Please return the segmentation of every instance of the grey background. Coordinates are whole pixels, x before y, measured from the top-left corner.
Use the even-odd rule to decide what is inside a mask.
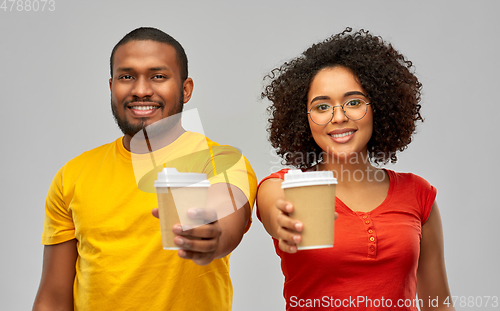
[[[140,26],[158,27],[178,39],[186,49],[190,63],[190,75],[195,81],[194,96],[186,108],[198,108],[205,132],[212,140],[241,148],[252,164],[260,180],[279,167],[266,138],[266,102],[259,99],[264,75],[316,42],[349,26],[367,29],[389,41],[415,64],[418,76],[423,84],[423,114],[426,121],[418,126],[418,132],[408,150],[401,154],[397,165],[390,165],[391,170],[416,172],[437,187],[444,228],[446,265],[452,296],[500,296],[499,275],[499,205],[496,197],[500,170],[497,160],[499,151],[498,122],[500,107],[498,103],[499,67],[498,55],[500,23],[498,17],[500,6],[498,1],[318,1],[68,1],[56,0],[55,12],[0,12],[0,87],[2,136],[0,162],[1,173],[0,262],[0,310],[30,310],[39,283],[43,249],[40,240],[43,224],[45,194],[55,173],[64,163],[84,151],[114,140],[121,135],[112,118],[109,101],[109,55],[114,44],[129,31]],[[231,273],[234,286],[234,310],[284,310],[282,295],[283,277],[270,238],[254,216],[254,224],[231,258]],[[494,310],[482,307],[470,309]]]

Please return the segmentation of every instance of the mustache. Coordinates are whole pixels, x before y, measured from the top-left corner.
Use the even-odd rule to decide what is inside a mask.
[[[159,107],[162,108],[164,107],[164,103],[161,101],[153,100],[149,99],[145,98],[147,99],[137,99],[129,100],[124,102],[124,106],[127,107],[129,104],[134,103],[155,103],[161,106]]]

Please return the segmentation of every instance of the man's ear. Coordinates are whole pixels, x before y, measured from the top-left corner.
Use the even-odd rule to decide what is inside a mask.
[[[193,91],[194,85],[194,83],[192,79],[188,77],[183,83],[183,86],[184,104],[188,102],[190,99]]]

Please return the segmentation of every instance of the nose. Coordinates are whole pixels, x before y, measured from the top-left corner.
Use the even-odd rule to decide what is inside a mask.
[[[341,105],[337,105],[332,107],[333,111],[333,116],[331,122],[332,123],[340,123],[347,122],[348,120],[348,119],[345,115],[343,109]]]
[[[153,93],[153,89],[151,85],[151,81],[149,81],[149,79],[140,77],[142,78],[137,79],[132,90],[132,95],[136,96],[140,98],[152,96],[154,92]]]

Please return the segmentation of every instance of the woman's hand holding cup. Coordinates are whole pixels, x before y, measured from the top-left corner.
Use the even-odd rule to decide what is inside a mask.
[[[303,223],[297,220],[290,217],[289,214],[293,212],[294,208],[291,203],[282,199],[278,199],[275,205],[279,212],[277,214],[276,220],[278,227],[276,232],[279,243],[279,248],[283,251],[289,253],[296,253],[298,249],[296,245],[302,241],[302,236],[301,234],[304,229]],[[338,214],[335,212],[334,220],[338,219]]]
[[[289,253],[293,253],[297,252],[297,243],[300,243],[302,239],[301,233],[303,229],[303,225],[300,221],[293,219],[289,217],[289,213],[293,212],[293,207],[291,203],[281,199],[278,199],[275,205],[279,212],[278,213],[276,219],[278,226],[276,233],[279,241],[279,246],[282,251]]]

